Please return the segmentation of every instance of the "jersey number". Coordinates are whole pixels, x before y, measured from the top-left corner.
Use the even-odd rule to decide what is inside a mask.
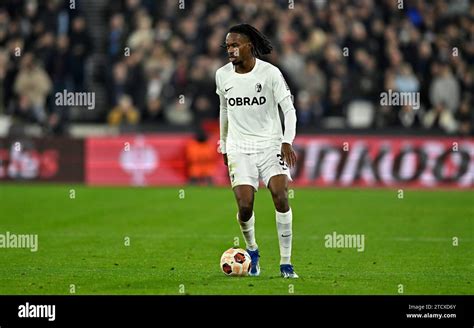
[[[277,154],[277,156],[279,159],[279,165],[281,165],[283,170],[287,170],[287,164],[283,161],[282,156],[281,154]]]

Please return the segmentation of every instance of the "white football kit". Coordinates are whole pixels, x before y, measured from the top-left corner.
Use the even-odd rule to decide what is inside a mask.
[[[235,72],[233,64],[229,63],[217,70],[216,75],[216,92],[220,98],[220,142],[221,152],[228,155],[228,166],[232,187],[240,185],[252,185],[257,191],[260,178],[267,187],[271,177],[281,174],[286,174],[291,181],[291,176],[287,164],[282,160],[281,147],[282,142],[292,144],[296,131],[296,114],[292,103],[290,90],[279,69],[273,65],[257,58],[255,65],[250,72],[242,74]],[[283,135],[278,109],[279,104],[285,116],[285,132]]]

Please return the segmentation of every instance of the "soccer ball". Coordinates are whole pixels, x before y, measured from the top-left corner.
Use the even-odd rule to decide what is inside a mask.
[[[240,248],[235,247],[229,249],[224,252],[222,256],[220,261],[220,265],[221,269],[225,275],[230,276],[246,276],[250,269],[251,259],[249,255],[245,250]]]

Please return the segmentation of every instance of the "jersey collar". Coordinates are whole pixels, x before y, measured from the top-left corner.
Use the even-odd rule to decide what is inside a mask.
[[[238,76],[242,76],[243,77],[248,76],[254,73],[256,70],[260,60],[257,58],[256,57],[256,61],[254,66],[251,71],[250,71],[246,73],[238,73],[235,71],[235,67],[233,67],[233,71],[234,75]]]

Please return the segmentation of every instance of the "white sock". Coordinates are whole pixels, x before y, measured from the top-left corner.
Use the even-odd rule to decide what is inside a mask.
[[[255,215],[253,211],[251,218],[248,221],[244,222],[239,219],[239,215],[237,212],[237,220],[240,226],[241,231],[245,240],[247,249],[254,251],[259,247],[256,243],[255,236],[255,227],[254,229],[255,221]]]
[[[292,237],[292,212],[291,207],[288,212],[284,213],[279,213],[281,212],[276,211],[276,221],[279,243],[281,260],[280,258],[280,264],[291,264],[291,259]]]

